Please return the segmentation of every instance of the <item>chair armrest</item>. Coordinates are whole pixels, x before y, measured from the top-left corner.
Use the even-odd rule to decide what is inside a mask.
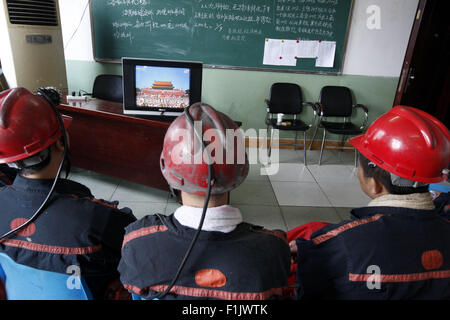
[[[311,127],[315,124],[318,112],[317,106],[318,105],[310,102],[303,102],[303,106],[308,106],[312,108],[314,113],[313,119],[312,120],[309,126],[310,127]]]
[[[365,105],[359,104],[357,104],[353,107],[355,108],[359,108],[363,109],[365,113],[368,113],[369,112],[367,107]]]
[[[364,130],[366,128],[368,121],[368,109],[365,105],[359,104],[357,104],[353,106],[356,110],[356,108],[360,108],[364,111],[365,115],[365,118],[363,123],[360,129]]]
[[[323,105],[321,103],[317,102],[315,104],[317,112],[318,112],[319,116],[321,116],[322,118],[323,114]]]
[[[267,99],[266,99],[264,100],[267,106],[266,109],[266,124],[267,122],[269,117],[269,113],[271,117],[270,106],[270,101]]]
[[[315,104],[311,102],[303,102],[303,106],[309,106],[313,108],[313,111],[314,109],[317,113],[317,108],[316,104]]]
[[[268,113],[266,113],[266,116],[265,123],[267,126],[270,125],[271,115]]]

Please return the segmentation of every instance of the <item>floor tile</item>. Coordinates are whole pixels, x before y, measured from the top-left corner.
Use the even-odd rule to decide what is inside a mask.
[[[339,165],[343,162],[339,159],[339,155],[337,150],[324,150],[322,157],[322,161],[321,164],[324,165]],[[307,164],[308,166],[313,165],[318,165],[319,160],[320,156],[320,150],[308,150],[307,153]],[[299,152],[303,157],[303,151],[296,151]]]
[[[265,205],[274,206],[278,205],[275,195],[270,182],[258,181],[244,181],[239,187],[231,191],[231,204],[234,205],[242,204],[255,205]]]
[[[273,150],[272,148],[271,161],[272,163],[276,162],[283,163],[299,163],[303,164],[303,151],[302,149],[300,155],[299,150],[289,149],[278,149],[274,148]]]
[[[315,182],[314,178],[311,174],[309,170],[303,164],[293,163],[282,163],[278,164],[273,164],[269,166],[266,172],[273,172],[277,171],[277,173],[272,175],[268,175],[270,182]]]
[[[167,203],[169,196],[169,192],[134,183],[122,180],[121,180],[117,188],[112,196],[113,200],[124,201],[129,201],[136,202],[134,201],[151,202]]]
[[[318,182],[321,188],[330,202],[334,207],[353,207],[351,208],[366,206],[370,202],[370,198],[360,189],[359,183],[355,183],[339,182],[334,181],[332,182],[324,183]]]
[[[338,158],[342,164],[349,165],[355,167],[355,151],[353,150],[349,151],[339,151],[337,152],[338,156]]]
[[[144,202],[119,201],[119,208],[126,207],[130,208],[137,219],[140,219],[147,215],[156,214],[156,213],[165,214],[165,210],[168,204],[166,203]]]
[[[278,202],[280,206],[301,206],[324,207],[330,207],[331,203],[327,199],[325,195],[316,183],[308,182],[273,182],[272,185]]]
[[[351,172],[351,175],[349,177],[349,181],[354,182],[358,182],[359,184],[359,180],[357,176],[358,168],[353,165],[344,165],[345,168]]]
[[[281,214],[281,209],[277,206],[267,206],[245,205],[236,205],[236,207],[240,209],[244,221],[250,223],[261,226],[269,230],[280,230],[287,231],[287,227]]]
[[[350,220],[350,213],[353,208],[347,207],[335,207],[335,209],[342,220]]]
[[[342,220],[340,216],[334,208],[328,207],[301,207],[281,206],[280,208],[285,221],[286,221],[287,229],[291,230],[299,226],[312,222],[321,222],[338,223]]]
[[[341,165],[308,165],[308,169],[314,177],[317,182],[329,183],[330,182],[355,182],[355,176],[349,166]]]
[[[165,213],[165,215],[169,215],[175,212],[177,208],[181,206],[179,203],[175,202],[176,203],[168,203],[165,209],[164,215]]]
[[[89,171],[84,169],[71,166],[69,178],[70,178],[70,175],[73,174],[78,174],[86,172],[90,172]]]
[[[76,167],[71,167],[70,171],[70,175],[74,174],[75,175],[80,175],[97,176],[102,176],[102,174],[100,173],[89,170],[84,169]]]
[[[170,203],[176,203],[177,201],[177,200],[176,196],[172,195],[169,191],[167,202]]]
[[[337,165],[343,164],[346,165],[354,165],[355,161],[355,152],[352,150],[324,150],[323,152],[321,165],[332,165],[334,164]],[[308,165],[313,164],[318,165],[320,154],[320,150],[311,150],[307,152],[307,157]]]
[[[93,174],[87,171],[82,171],[78,172],[72,172],[69,177],[69,179],[75,181],[84,185],[90,189],[95,198],[107,200],[111,200],[113,195],[119,184],[120,180],[116,178],[104,175],[98,174]]]
[[[264,162],[267,161],[267,149],[257,148],[246,148],[246,151],[248,159],[250,165],[259,165]]]
[[[261,168],[263,168],[265,167],[260,164],[251,164],[249,168],[249,171],[246,181],[268,181],[268,176],[261,173]]]

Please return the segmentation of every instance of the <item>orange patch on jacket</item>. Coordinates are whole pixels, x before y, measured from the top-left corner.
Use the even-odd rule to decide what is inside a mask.
[[[224,287],[227,281],[226,277],[220,270],[216,269],[205,269],[198,271],[195,275],[195,281],[197,285],[204,287]]]

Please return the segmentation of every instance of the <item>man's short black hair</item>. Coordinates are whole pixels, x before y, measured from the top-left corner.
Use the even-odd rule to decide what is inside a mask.
[[[363,171],[364,176],[368,178],[374,178],[383,185],[390,194],[398,195],[402,195],[428,192],[428,186],[416,187],[418,188],[410,187],[403,187],[392,185],[391,174],[385,170],[373,164],[363,155],[359,152],[359,164]]]

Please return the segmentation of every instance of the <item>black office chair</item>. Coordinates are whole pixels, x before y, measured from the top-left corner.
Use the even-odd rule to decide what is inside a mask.
[[[273,130],[276,129],[286,131],[295,131],[295,139],[293,144],[280,144],[280,146],[285,145],[294,146],[295,151],[299,145],[298,146],[297,141],[298,132],[301,131],[304,133],[304,140],[303,144],[304,152],[304,164],[307,165],[306,156],[306,133],[314,124],[316,120],[317,112],[315,104],[308,102],[303,102],[302,91],[299,85],[291,83],[274,83],[271,87],[269,99],[264,99],[267,105],[266,122],[268,132],[271,127],[271,133],[270,144],[268,150],[268,157],[271,157],[271,152],[273,137]],[[308,106],[312,108],[315,116],[309,125],[296,117],[301,114],[304,106]],[[293,119],[283,119],[283,124],[277,123],[277,114],[283,114],[293,117]]]
[[[122,75],[100,75],[96,77],[94,82],[92,94],[91,94],[93,98],[97,98],[99,99],[117,102],[123,102],[123,96]]]
[[[309,149],[310,149],[314,141],[318,128],[323,128],[323,135],[319,161],[319,166],[321,164],[325,141],[327,132],[334,134],[341,135],[344,143],[346,136],[353,136],[362,134],[366,127],[368,120],[368,110],[366,106],[359,104],[353,105],[353,101],[350,89],[346,87],[336,86],[324,86],[320,93],[319,103],[316,104],[319,109],[319,121],[314,133]],[[349,120],[356,108],[362,108],[365,114],[365,119],[361,126],[356,125]],[[342,118],[342,121],[324,121],[326,117]],[[353,147],[338,146],[341,150],[350,149],[354,149]],[[357,153],[355,148],[355,166],[357,165]]]

